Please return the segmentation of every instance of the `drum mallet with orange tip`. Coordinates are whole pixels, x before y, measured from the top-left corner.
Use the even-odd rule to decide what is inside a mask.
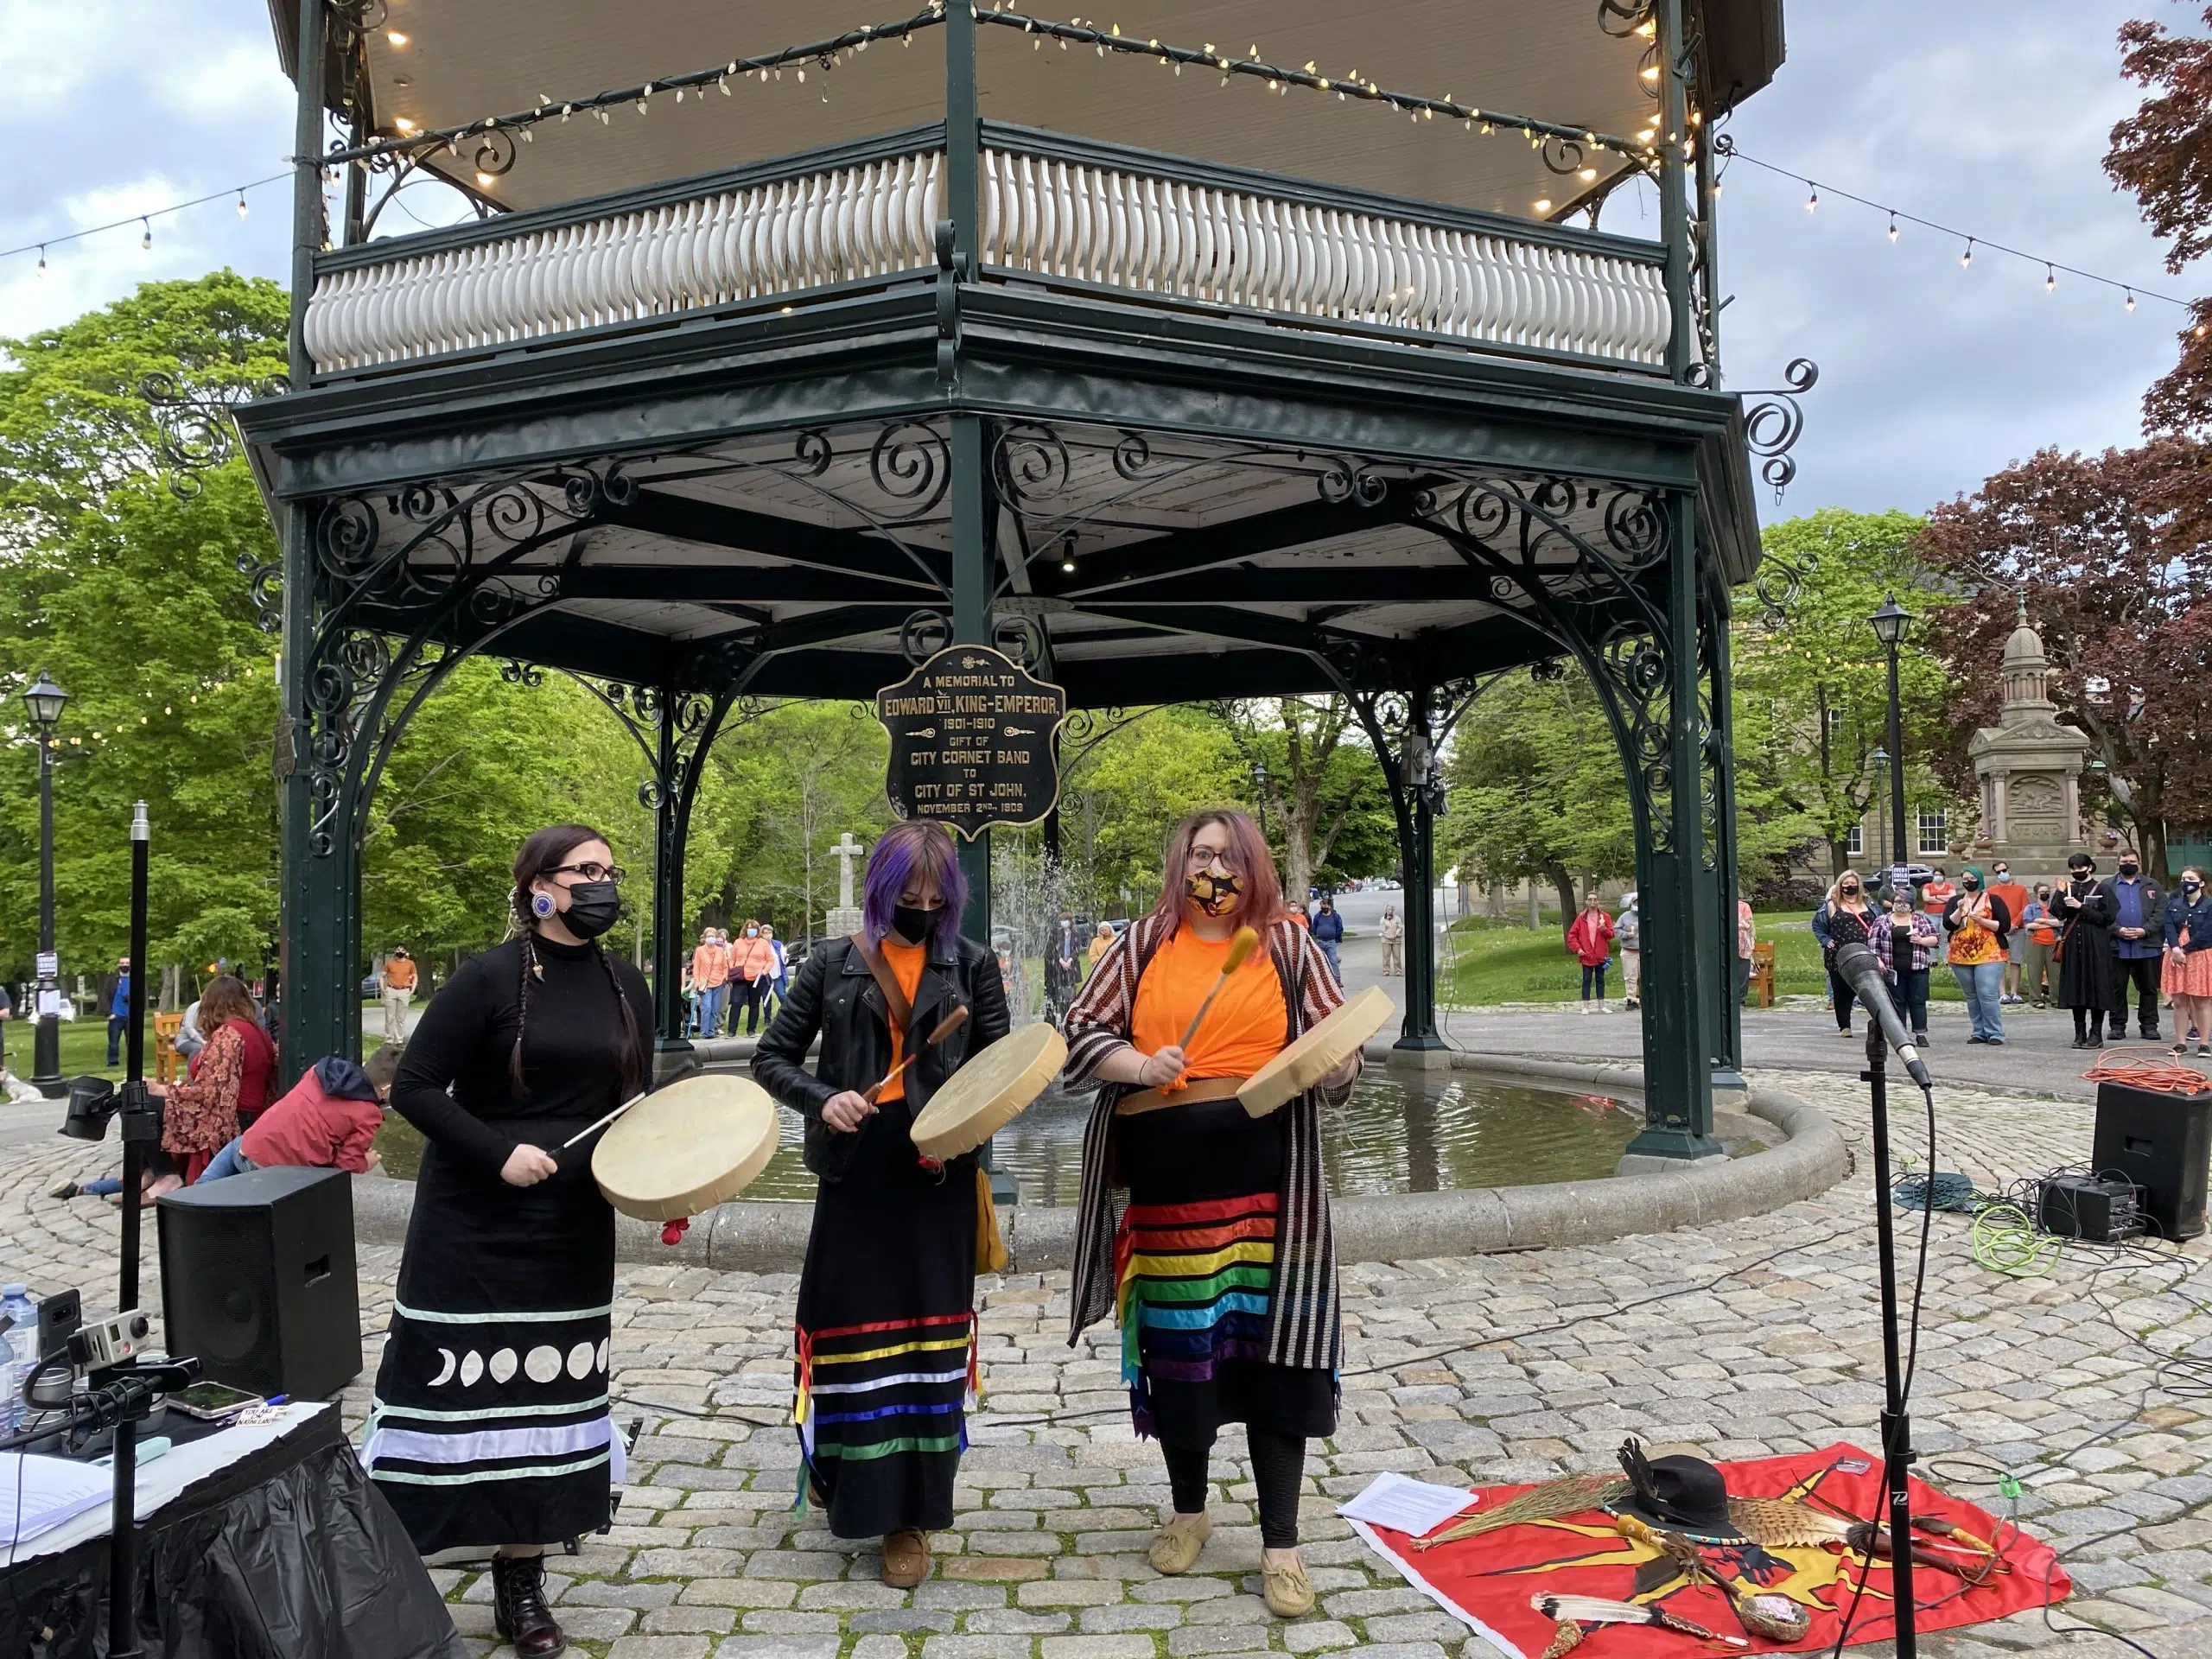
[[[965,1023],[969,1016],[969,1006],[963,1004],[957,1006],[931,1031],[920,1048],[905,1057],[880,1081],[865,1092],[862,1097],[871,1105],[875,1104],[880,1094],[912,1065],[923,1051],[942,1043]]]
[[[1238,928],[1232,938],[1221,970],[1213,986],[1192,1017],[1179,1045],[1186,1053],[1205,1018],[1230,977],[1249,960],[1258,945],[1259,938],[1255,930],[1248,925]]]

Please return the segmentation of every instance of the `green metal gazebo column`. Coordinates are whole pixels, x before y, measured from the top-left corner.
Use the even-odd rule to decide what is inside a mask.
[[[1658,0],[1657,10],[1662,124],[1660,199],[1662,238],[1664,248],[1664,283],[1671,321],[1666,365],[1672,378],[1683,382],[1698,355],[1692,308],[1691,232],[1683,150],[1688,131],[1687,90],[1680,72],[1685,53],[1685,0]]]
[[[987,440],[982,416],[957,408],[957,321],[954,324],[951,393],[956,400],[950,429],[950,497],[952,568],[952,639],[957,644],[990,644],[991,559],[987,542]],[[974,0],[949,0],[946,8],[946,201],[952,233],[952,269],[939,273],[938,281],[951,285],[957,300],[960,283],[976,270],[980,241],[980,113],[977,101]],[[963,931],[986,944],[990,942],[990,838],[988,830],[958,847],[970,893]]]
[[[1713,715],[1706,756],[1714,806],[1710,904],[1716,914],[1723,968],[1713,1009],[1712,1068],[1715,1087],[1743,1089],[1740,1004],[1738,988],[1737,923],[1739,878],[1734,782],[1730,595],[1716,566],[1707,566],[1705,584],[1706,601],[1700,608],[1700,629]]]
[[[1696,552],[1694,504],[1687,493],[1668,497],[1666,789],[1651,791],[1653,810],[1666,819],[1637,849],[1639,902],[1643,930],[1643,1044],[1646,1125],[1627,1148],[1627,1155],[1686,1159],[1720,1154],[1713,1134],[1711,1056],[1719,944],[1710,874],[1705,870],[1704,737],[1700,694],[1703,677],[1699,657],[1701,579]]]
[[[283,678],[278,753],[281,874],[279,949],[283,1019],[279,1070],[286,1087],[324,1053],[359,1055],[359,1020],[353,945],[359,927],[359,863],[351,803],[344,804],[330,828],[334,845],[325,856],[313,850],[316,808],[308,760],[314,720],[307,696],[312,678],[315,613],[313,504],[288,503],[283,520]],[[320,154],[326,59],[323,0],[299,0],[296,124],[289,372],[292,388],[305,389],[314,369],[304,340],[305,314],[324,229],[321,174],[313,159]]]
[[[683,947],[688,937],[687,919],[683,912],[684,869],[688,845],[687,792],[677,785],[677,747],[676,724],[679,700],[673,687],[663,687],[659,702],[657,741],[652,936],[653,985],[657,1052],[689,1052],[682,982]]]
[[[1400,814],[1402,888],[1404,1012],[1401,1035],[1394,1047],[1408,1051],[1433,1051],[1446,1047],[1436,1025],[1435,991],[1433,817],[1424,779],[1412,775],[1410,763],[1423,759],[1410,753],[1401,757],[1396,791],[1406,798]],[[1409,696],[1408,730],[1427,734],[1431,720],[1433,692],[1423,685]]]

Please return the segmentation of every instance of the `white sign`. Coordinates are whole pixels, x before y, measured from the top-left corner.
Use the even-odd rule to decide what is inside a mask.
[[[41,977],[52,977],[58,974],[58,952],[39,952],[35,958],[35,973]]]
[[[62,1016],[68,1011],[65,994],[60,990],[48,988],[37,993],[37,1014],[41,1016]]]

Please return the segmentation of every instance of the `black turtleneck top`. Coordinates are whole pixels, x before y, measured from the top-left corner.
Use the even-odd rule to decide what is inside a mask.
[[[517,1145],[527,1142],[551,1150],[575,1131],[621,1104],[624,1024],[615,988],[619,981],[650,1063],[653,1015],[648,987],[636,967],[589,945],[565,946],[537,938],[531,948],[542,972],[530,985],[525,1020],[522,1001],[523,943],[518,938],[468,959],[431,1001],[406,1047],[392,1087],[392,1104],[426,1137],[480,1172],[496,1175]],[[507,1068],[518,1027],[523,1031],[524,1092],[515,1095]]]

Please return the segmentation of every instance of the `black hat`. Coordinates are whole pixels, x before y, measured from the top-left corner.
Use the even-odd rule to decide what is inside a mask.
[[[1646,1459],[1640,1442],[1632,1438],[1623,1444],[1618,1458],[1631,1483],[1631,1491],[1609,1506],[1613,1512],[1631,1515],[1656,1527],[1681,1533],[1699,1542],[1740,1541],[1745,1535],[1730,1521],[1725,1481],[1716,1465],[1688,1454]]]

